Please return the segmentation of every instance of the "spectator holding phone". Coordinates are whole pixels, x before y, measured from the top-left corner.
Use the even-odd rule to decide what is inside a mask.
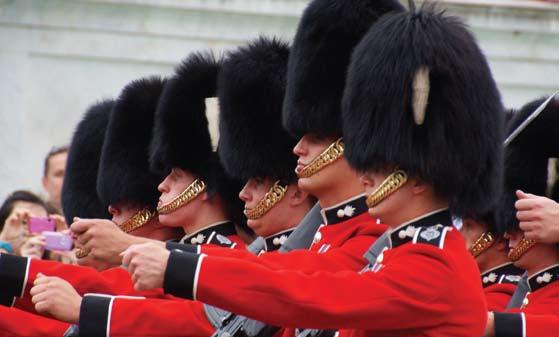
[[[28,191],[22,190],[17,190],[10,194],[6,199],[0,208],[0,243],[0,248],[10,253],[20,253],[21,249],[26,242],[30,233],[28,226],[30,218],[44,218],[48,216],[47,207],[44,201],[36,195]],[[31,244],[34,246],[40,244],[37,240],[33,240],[33,242],[27,245],[25,251],[28,252]]]

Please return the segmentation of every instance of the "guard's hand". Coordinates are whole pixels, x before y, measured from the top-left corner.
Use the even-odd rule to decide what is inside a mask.
[[[517,211],[517,216],[520,228],[524,232],[524,236],[528,239],[532,239],[539,242],[550,243],[555,243],[559,242],[559,204],[551,199],[541,196],[525,193],[519,190],[516,193],[518,200],[515,204]]]
[[[72,286],[70,283],[58,277],[51,277],[38,274],[30,291],[35,308],[38,313],[50,315],[59,320],[71,323],[78,323],[82,298]]]
[[[157,244],[153,243],[145,243],[130,246],[127,250],[123,252],[123,264],[128,270],[131,275],[136,290],[145,290],[163,287],[164,274],[167,266],[170,253],[168,250]]]
[[[112,221],[101,219],[79,219],[71,225],[71,230],[79,247],[89,252],[89,257],[112,266],[117,266],[121,264],[121,253],[133,243],[137,243],[139,239],[125,233]]]

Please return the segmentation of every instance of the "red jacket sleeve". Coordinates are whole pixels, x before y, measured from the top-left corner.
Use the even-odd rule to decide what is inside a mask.
[[[46,337],[61,337],[69,327],[69,324],[52,319],[28,313],[14,308],[0,307],[0,336],[21,337],[35,337],[39,336]]]
[[[441,325],[449,319],[448,315],[454,311],[453,303],[462,299],[463,286],[451,282],[457,270],[451,267],[443,257],[442,250],[430,245],[409,245],[398,248],[401,258],[394,257],[381,271],[361,274],[354,272],[325,272],[307,273],[291,270],[274,270],[258,264],[224,258],[183,254],[183,261],[178,257],[178,265],[194,267],[179,276],[182,286],[186,291],[178,296],[190,295],[199,300],[270,324],[282,326],[303,326],[321,329],[333,329],[342,328],[372,330],[419,329]],[[479,336],[484,330],[487,313],[479,284],[480,305],[470,312],[463,312],[462,315],[474,315],[468,319],[478,321]],[[175,290],[179,284],[166,280],[165,290]],[[179,256],[180,252],[172,252],[171,256]],[[413,315],[417,319],[405,319]],[[471,331],[474,336],[477,331]]]
[[[97,336],[105,336],[108,331],[108,336],[130,336],[131,332],[136,336],[164,337],[169,336],[200,337],[211,336],[215,331],[207,319],[202,303],[183,300],[137,299],[125,298],[120,296],[112,297],[93,295],[84,296],[80,312],[80,337]]]

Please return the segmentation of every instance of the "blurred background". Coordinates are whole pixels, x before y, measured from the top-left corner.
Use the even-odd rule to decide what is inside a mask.
[[[148,75],[168,75],[179,61],[192,51],[210,49],[221,51],[234,47],[261,34],[278,36],[290,41],[307,1],[299,0],[0,0],[0,200],[15,189],[28,189],[40,193],[44,158],[51,148],[69,143],[73,129],[88,105],[102,98],[116,97],[122,87],[131,80]],[[559,1],[499,0],[442,0],[441,7],[464,18],[472,28],[489,60],[507,107],[517,107],[537,97],[559,89]]]

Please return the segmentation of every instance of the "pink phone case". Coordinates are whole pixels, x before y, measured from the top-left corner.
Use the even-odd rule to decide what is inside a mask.
[[[53,219],[45,218],[31,217],[29,220],[29,231],[32,233],[41,233],[47,231],[54,231],[55,229],[55,223]]]
[[[72,245],[73,243],[72,239],[69,235],[58,232],[47,231],[42,233],[45,238],[46,244],[44,249],[49,250],[68,251],[72,249]]]

